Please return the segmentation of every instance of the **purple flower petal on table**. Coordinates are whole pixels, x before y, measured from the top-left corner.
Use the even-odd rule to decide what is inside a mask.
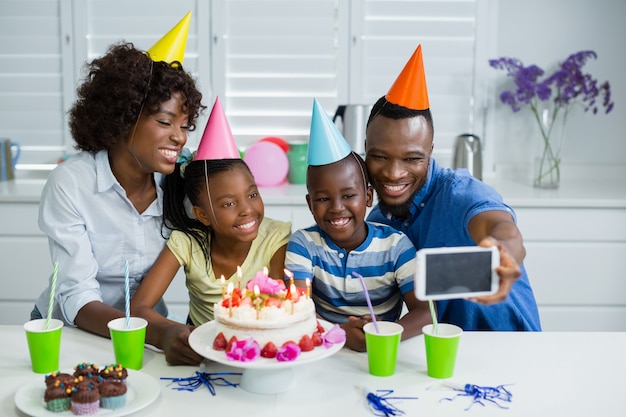
[[[345,342],[346,336],[345,330],[341,328],[338,324],[335,324],[323,335],[324,347],[328,348],[332,347],[332,345]]]

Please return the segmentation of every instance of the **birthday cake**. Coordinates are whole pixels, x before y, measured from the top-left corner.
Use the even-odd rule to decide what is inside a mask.
[[[213,343],[213,349],[225,351],[229,360],[252,361],[258,357],[275,358],[280,361],[295,360],[301,352],[312,351],[316,346],[345,342],[345,332],[337,326],[330,335],[317,321],[314,304],[307,289],[296,288],[293,282],[288,290],[282,282],[268,277],[266,271],[257,273],[255,278],[249,281],[244,289],[234,288],[230,285],[221,302],[215,304],[214,309],[216,338]]]

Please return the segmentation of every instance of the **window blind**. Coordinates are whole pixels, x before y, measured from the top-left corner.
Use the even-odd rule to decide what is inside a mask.
[[[436,155],[448,164],[454,139],[458,134],[468,132],[481,134],[476,118],[475,97],[476,92],[475,61],[480,0],[429,1],[419,0],[362,0],[340,1],[308,0],[215,0],[212,18],[215,32],[213,62],[214,81],[215,92],[224,98],[226,112],[239,145],[246,146],[265,136],[279,136],[289,140],[307,140],[312,98],[317,98],[331,115],[338,104],[371,104],[385,94],[418,44],[422,44],[431,106],[434,115],[436,132]]]
[[[43,164],[55,163],[64,150],[65,125],[62,71],[61,6],[60,1],[26,0],[3,0],[0,5],[0,137],[8,138],[21,144],[21,154],[18,164],[18,168],[25,166],[39,167]]]
[[[245,147],[266,136],[279,136],[289,141],[308,139],[313,98],[317,98],[329,113],[335,107],[339,88],[338,66],[340,58],[338,52],[339,33],[338,16],[339,2],[332,0],[229,0],[225,1],[213,1],[212,25],[214,33],[213,73],[217,76],[222,73],[223,78],[216,77],[214,81],[215,94],[220,96],[238,145]]]
[[[289,140],[307,140],[313,98],[317,98],[330,115],[339,104],[371,104],[386,92],[418,44],[422,44],[430,101],[434,116],[436,135],[435,156],[445,164],[457,135],[468,131],[482,135],[479,80],[475,68],[485,42],[478,29],[488,24],[485,0],[177,0],[0,0],[0,58],[0,117],[1,135],[23,143],[22,165],[26,168],[41,163],[53,163],[65,151],[73,151],[73,141],[68,133],[66,112],[74,101],[76,88],[83,76],[84,63],[104,53],[109,45],[122,39],[132,42],[141,49],[147,49],[191,9],[192,17],[184,64],[197,80],[208,107],[220,96],[238,145],[245,147],[266,136],[279,136]],[[196,147],[209,112],[198,121],[198,131],[190,135],[188,146]]]
[[[178,0],[174,2],[167,0],[87,0],[75,2],[73,6],[73,25],[75,32],[74,53],[75,57],[76,75],[74,82],[76,86],[82,81],[84,64],[104,54],[110,45],[122,41],[132,42],[138,49],[147,50],[179,21],[188,11],[192,12],[191,21],[187,41],[183,66],[196,80],[199,88],[205,98],[205,104],[210,96],[209,37],[208,2],[199,0]],[[205,122],[199,119],[197,127],[201,134]],[[198,132],[190,133],[190,142],[195,143]]]
[[[455,137],[461,133],[473,132],[477,129],[474,112],[475,84],[476,25],[479,12],[477,0],[434,1],[420,0],[352,0],[351,20],[350,79],[348,98],[353,103],[373,103],[386,93],[403,67],[419,44],[422,48],[430,104],[435,126],[435,156],[449,158]]]

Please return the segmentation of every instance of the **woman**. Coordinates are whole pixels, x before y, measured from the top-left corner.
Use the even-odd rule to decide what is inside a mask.
[[[78,99],[70,112],[70,128],[79,152],[52,171],[42,193],[39,216],[40,229],[48,236],[52,261],[58,263],[58,268],[53,315],[66,323],[103,336],[109,336],[108,320],[124,316],[125,294],[125,262],[129,265],[130,290],[132,294],[163,248],[167,232],[162,226],[162,204],[161,175],[173,172],[179,152],[187,141],[187,132],[195,128],[195,121],[204,107],[201,103],[202,96],[190,75],[184,71],[180,62],[153,62],[145,52],[136,49],[130,42],[111,46],[106,55],[89,63],[87,78],[78,90]],[[31,315],[35,318],[47,312],[50,292],[49,286],[41,294]],[[175,333],[166,347],[162,346],[170,362],[176,363],[178,346]],[[163,314],[168,314],[162,301],[154,308]]]

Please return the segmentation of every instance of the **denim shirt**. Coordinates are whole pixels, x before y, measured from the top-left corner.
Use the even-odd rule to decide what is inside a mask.
[[[499,210],[509,212],[516,221],[514,210],[504,203],[502,197],[491,187],[473,177],[464,169],[456,171],[438,166],[435,160],[431,157],[427,180],[422,188],[414,197],[411,203],[409,216],[404,219],[394,217],[387,213],[383,213],[378,205],[370,213],[367,220],[388,224],[405,233],[418,249],[438,247],[466,246],[475,245],[470,235],[468,226],[471,219],[478,214],[486,211]],[[503,302],[491,305],[482,305],[471,301],[459,299],[437,301],[438,321],[455,324],[468,331],[477,330],[492,330],[511,331],[516,330],[541,331],[537,306],[524,265],[521,264],[522,275],[514,284],[509,295]]]

